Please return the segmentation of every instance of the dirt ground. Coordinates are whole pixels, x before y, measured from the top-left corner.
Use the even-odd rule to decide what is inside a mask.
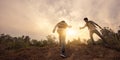
[[[60,47],[56,46],[48,47],[34,47],[24,48],[16,50],[7,50],[5,51],[4,49],[0,49],[1,50],[0,53],[0,60],[120,60],[120,52],[113,49],[106,48],[102,46],[98,45],[88,45],[80,44],[82,45],[72,46],[67,46],[66,49],[67,58],[64,58],[60,57]]]

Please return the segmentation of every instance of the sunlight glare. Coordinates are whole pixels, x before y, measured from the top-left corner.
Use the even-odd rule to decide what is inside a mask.
[[[76,31],[72,29],[68,29],[67,31],[67,35],[70,36],[72,36],[76,34]]]

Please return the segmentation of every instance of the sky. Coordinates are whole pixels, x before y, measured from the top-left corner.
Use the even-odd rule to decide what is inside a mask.
[[[88,17],[90,20],[94,21],[100,25],[100,26],[105,27],[109,27],[116,31],[120,28],[117,27],[120,25],[120,0],[0,0],[0,33],[4,33],[9,34],[13,36],[17,36],[28,35],[34,39],[43,39],[48,35],[53,34],[52,31],[54,27],[59,21],[64,20],[70,25],[72,25],[72,29],[75,30],[76,30],[76,36],[82,38],[88,38],[89,36],[87,28],[82,30],[79,30],[80,25],[81,26],[84,26],[85,22],[83,20],[84,17]]]

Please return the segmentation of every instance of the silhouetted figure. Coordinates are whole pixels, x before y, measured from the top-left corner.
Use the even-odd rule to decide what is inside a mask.
[[[88,18],[84,18],[85,23],[86,22],[85,26],[79,28],[82,29],[86,27],[88,27],[90,33],[90,37],[93,43],[94,46],[95,43],[93,37],[94,32],[95,33],[102,39],[105,44],[106,42],[104,38],[99,32],[96,28],[97,28],[97,26],[101,29],[103,28],[99,26],[99,25],[92,21],[88,21]]]
[[[61,55],[60,53],[61,57],[66,57],[65,52],[65,47],[66,41],[65,43],[66,35],[66,28],[71,26],[67,26],[69,25],[64,21],[59,22],[55,27],[54,26],[53,33],[54,33],[57,27],[57,32],[59,35],[59,43],[61,47]]]

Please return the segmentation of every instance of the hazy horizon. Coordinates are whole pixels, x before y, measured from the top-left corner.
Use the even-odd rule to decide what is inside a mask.
[[[82,38],[88,38],[89,36],[87,29],[79,30],[79,27],[84,25],[85,23],[83,20],[84,17],[88,17],[89,19],[94,21],[100,25],[100,26],[104,27],[108,27],[112,28],[115,32],[119,29],[120,17],[120,0],[84,0],[0,0],[0,33],[10,34],[14,36],[18,36],[27,35],[31,36],[34,39],[40,39],[38,40],[45,38],[45,36],[52,34],[52,31],[54,27],[59,21],[64,20],[70,25],[72,25],[73,29],[77,31],[76,36]]]

